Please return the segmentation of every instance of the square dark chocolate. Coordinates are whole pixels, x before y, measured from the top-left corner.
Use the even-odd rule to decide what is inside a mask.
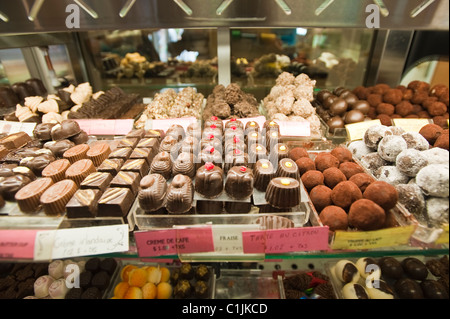
[[[97,217],[125,217],[128,213],[134,201],[135,197],[129,188],[108,188],[103,194],[98,203],[98,210]]]
[[[128,159],[124,164],[121,169],[123,171],[130,171],[139,173],[141,177],[142,177],[148,174],[149,170],[149,165],[145,159]]]
[[[123,165],[124,161],[123,159],[115,158],[107,158],[109,159],[105,159],[97,169],[98,172],[102,172],[109,173],[113,176],[115,176],[120,170]]]
[[[112,151],[108,157],[108,158],[112,159],[113,158],[119,158],[124,160],[124,161],[128,159],[131,154],[133,150],[133,148],[129,147],[125,147],[121,148],[117,148],[113,151]]]
[[[104,172],[96,172],[89,175],[82,181],[80,185],[81,189],[96,189],[102,191],[102,192],[106,190],[110,183],[113,178],[113,177],[110,173]]]
[[[139,189],[140,181],[141,181],[141,177],[138,172],[126,171],[121,171],[117,173],[117,174],[112,180],[110,184],[110,187],[116,187],[129,188],[132,192],[135,196],[136,195]]]
[[[138,159],[145,159],[149,166],[151,163],[156,153],[153,148],[135,148],[130,156],[129,160]]]
[[[80,189],[75,193],[66,205],[67,218],[87,218],[96,217],[98,209],[98,202],[102,194],[102,192],[96,189]]]
[[[138,138],[124,138],[120,140],[117,146],[117,148],[127,148],[125,147],[135,148],[138,143],[140,139]]]

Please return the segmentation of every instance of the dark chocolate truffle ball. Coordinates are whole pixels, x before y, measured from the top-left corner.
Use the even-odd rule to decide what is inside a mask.
[[[361,199],[354,202],[350,207],[348,216],[349,220],[349,224],[357,229],[365,231],[376,230],[382,228],[385,223],[386,219],[386,215],[384,210],[377,204],[370,200],[365,199]]]
[[[352,182],[348,181],[343,181],[334,187],[332,193],[331,197],[334,204],[335,205],[345,209],[349,207],[356,201],[362,198],[362,194],[360,190],[357,185]]]
[[[357,101],[351,105],[351,109],[353,110],[357,110],[361,112],[365,115],[369,115],[368,114],[370,110],[370,105],[367,101],[363,100],[358,100],[360,101]]]
[[[322,90],[318,92],[316,96],[317,101],[321,102],[322,104],[325,99],[325,98],[333,94],[333,93],[328,90]]]
[[[301,177],[304,173],[305,173],[310,170],[316,170],[315,161],[308,157],[302,157],[295,161],[295,163],[297,164],[299,171]]]
[[[365,118],[365,116],[361,111],[357,110],[351,110],[345,114],[344,120],[346,124],[349,124],[363,122]]]
[[[394,105],[387,103],[381,103],[376,106],[376,110],[378,114],[384,114],[389,116],[394,114],[395,113],[395,109]]]
[[[412,279],[419,280],[424,280],[427,278],[428,274],[428,270],[426,266],[423,262],[416,258],[412,257],[403,260],[401,263],[405,273]]]
[[[397,204],[398,200],[398,193],[395,187],[387,182],[381,181],[375,181],[368,186],[363,193],[363,197],[370,200],[374,202],[383,208],[383,209],[388,210],[392,209]]]
[[[323,185],[324,183],[324,177],[322,173],[322,172],[315,170],[310,170],[305,173],[301,176],[301,180],[308,191],[312,190],[312,189],[318,185]]]
[[[346,112],[348,108],[348,104],[345,99],[341,98],[338,98],[334,100],[330,107],[330,109],[331,115],[336,116],[341,116]]]
[[[394,288],[396,292],[401,299],[424,299],[424,295],[422,290],[420,284],[418,283],[414,280],[407,278],[403,278],[398,280],[397,280],[394,286]]]
[[[323,185],[319,185],[317,186],[316,186],[310,191],[309,196],[311,201],[318,212],[320,212],[326,207],[332,205],[331,195],[332,191],[329,187]]]
[[[341,116],[334,116],[327,121],[327,124],[331,133],[333,133],[337,130],[335,129],[343,128],[345,127],[345,123]]]
[[[447,129],[448,130],[444,130],[443,134],[439,136],[436,140],[434,144],[434,147],[443,148],[441,149],[449,150],[449,130]]]
[[[349,179],[354,175],[360,173],[364,173],[364,169],[358,164],[354,162],[344,162],[339,165],[339,169],[343,172],[347,179]]]
[[[335,147],[330,153],[337,158],[340,162],[340,163],[352,161],[353,156],[352,152],[348,149],[343,147]]]
[[[348,230],[348,216],[346,212],[341,208],[337,206],[328,206],[322,210],[319,216],[323,225],[328,226],[331,231],[342,230]]]
[[[412,104],[410,102],[406,101],[402,101],[395,106],[395,113],[403,117],[405,117],[413,113],[414,112],[414,108]]]
[[[448,110],[447,106],[443,103],[438,101],[433,103],[427,108],[428,112],[431,116],[441,116],[445,114]]]
[[[364,192],[369,185],[374,182],[374,179],[369,175],[365,173],[358,173],[354,175],[348,180],[356,184],[360,189],[363,194]]]
[[[338,168],[334,167],[331,167],[323,171],[324,181],[325,185],[332,189],[338,184],[343,181],[346,181],[347,179],[344,173]]]
[[[398,279],[402,278],[404,273],[403,268],[401,264],[398,260],[393,257],[384,257],[379,260],[378,265],[380,266],[381,272],[384,277],[387,277],[393,279]]]
[[[389,89],[384,93],[383,97],[383,101],[386,103],[389,103],[394,105],[399,103],[402,101],[403,97],[403,93],[401,90],[397,89]]]
[[[329,153],[320,153],[316,156],[315,161],[316,169],[322,172],[326,169],[332,167],[339,167],[340,162],[337,158]]]

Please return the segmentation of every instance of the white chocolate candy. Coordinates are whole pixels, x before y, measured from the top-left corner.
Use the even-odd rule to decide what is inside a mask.
[[[64,299],[66,294],[69,290],[69,288],[67,287],[65,279],[58,279],[53,282],[48,289],[49,295],[52,299]]]
[[[54,278],[48,275],[46,275],[39,277],[34,283],[34,293],[37,298],[43,298],[49,295],[49,288],[54,281]]]
[[[394,294],[392,290],[387,284],[387,283],[381,280],[378,281],[373,283],[372,288],[367,287],[366,290],[369,295],[371,299],[394,299]]]
[[[48,274],[54,278],[55,279],[59,279],[63,277],[64,273],[64,261],[60,260],[56,260],[49,264],[48,270]]]
[[[335,264],[335,274],[337,278],[341,281],[345,283],[356,282],[360,279],[360,273],[358,269],[354,263],[348,260],[341,260]]]
[[[361,285],[356,283],[347,283],[342,289],[342,293],[344,298],[347,299],[370,299],[366,289]]]
[[[365,257],[357,260],[356,265],[356,266],[360,273],[361,277],[365,279],[366,279],[370,274],[372,279],[380,279],[381,275],[381,271],[379,266],[377,265],[375,260],[371,258],[367,258]]]

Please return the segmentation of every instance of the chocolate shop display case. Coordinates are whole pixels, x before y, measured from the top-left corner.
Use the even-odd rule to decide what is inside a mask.
[[[448,1],[359,1],[280,1],[245,0],[241,1],[177,1],[155,0],[143,2],[125,1],[82,1],[28,0],[23,2],[4,2],[0,4],[0,50],[9,54],[0,56],[8,76],[13,80],[15,59],[9,60],[13,49],[20,63],[27,65],[28,73],[20,81],[33,77],[41,79],[49,94],[56,94],[64,86],[73,92],[79,85],[90,88],[92,94],[106,92],[116,97],[124,94],[133,104],[119,115],[109,114],[108,120],[128,119],[150,130],[152,120],[159,120],[151,103],[168,90],[172,97],[185,90],[201,97],[201,111],[193,117],[204,120],[208,98],[220,89],[236,82],[243,92],[252,94],[258,104],[258,114],[251,115],[278,122],[286,129],[298,132],[316,105],[309,93],[341,87],[373,86],[383,82],[394,88],[399,85],[420,32],[448,32]],[[102,245],[87,244],[83,255],[112,256],[120,262],[126,259],[141,261],[150,258],[160,264],[164,261],[203,262],[223,269],[215,278],[212,298],[289,298],[316,297],[308,285],[301,293],[286,290],[286,278],[299,272],[304,281],[304,272],[295,269],[326,272],[329,263],[345,258],[356,262],[358,257],[415,256],[422,259],[448,254],[448,239],[436,244],[436,237],[449,229],[431,229],[424,227],[400,204],[392,210],[391,228],[382,229],[384,238],[391,236],[389,232],[403,229],[401,244],[380,242],[372,237],[362,238],[354,231],[340,232],[351,235],[337,243],[338,237],[326,228],[302,180],[299,205],[291,211],[264,212],[259,209],[266,197],[255,189],[250,199],[228,202],[247,206],[245,215],[224,207],[198,214],[205,199],[194,192],[190,214],[145,214],[135,195],[125,217],[68,218],[66,213],[56,217],[45,216],[42,212],[31,216],[20,212],[16,204],[8,200],[0,212],[0,231],[8,241],[20,232],[28,237],[32,231],[71,231],[91,231],[111,229],[107,235],[119,249],[101,249]],[[332,133],[326,120],[319,116],[310,119],[309,128],[315,132],[309,136],[285,134],[280,141],[289,146],[306,148],[313,159],[316,153],[329,152],[342,144],[349,146],[349,136],[344,128]],[[89,145],[105,142],[114,149],[125,137],[126,133],[106,136],[90,134]],[[37,256],[29,252],[26,258],[2,253],[1,262],[57,259],[47,253]],[[69,4],[79,8],[79,27],[69,29],[65,21]],[[367,28],[367,7],[380,12],[380,27]],[[275,215],[289,221],[290,229],[270,229],[274,224],[267,221]],[[195,62],[183,61],[181,51],[197,51],[198,57]],[[61,49],[68,65],[63,72],[54,54]],[[234,261],[244,268],[250,263],[252,269],[230,270]],[[224,197],[206,200],[211,205],[231,199]],[[20,115],[30,120],[34,115],[24,108]],[[78,258],[77,254],[66,250],[62,258]],[[10,120],[27,123],[11,112]],[[159,41],[170,48],[165,50],[153,45]],[[317,285],[324,278],[308,275]],[[182,115],[171,116],[165,108],[165,116],[169,121]],[[366,240],[369,246],[349,246]],[[57,86],[53,83],[55,71],[60,78]],[[161,52],[170,53],[170,58],[161,58]],[[110,285],[107,298],[113,297],[114,293]],[[54,107],[54,102],[46,100],[48,108]],[[156,244],[148,246],[141,244],[152,240]],[[335,288],[336,297],[342,297],[339,288]],[[55,65],[48,62],[48,51]],[[57,121],[63,113],[53,116]],[[303,108],[293,108],[296,102]],[[93,114],[89,120],[99,120]],[[120,241],[112,234],[117,231]],[[305,87],[293,87],[299,83]]]

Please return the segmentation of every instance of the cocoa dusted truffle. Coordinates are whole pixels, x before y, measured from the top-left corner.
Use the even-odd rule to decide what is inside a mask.
[[[394,114],[395,113],[395,109],[394,105],[387,103],[380,103],[380,104],[376,106],[376,110],[378,114],[384,114],[390,116]]]
[[[434,147],[443,148],[441,149],[449,150],[449,131],[448,129],[443,131],[442,135],[439,136],[436,140],[434,144]]]
[[[356,184],[360,189],[363,194],[364,192],[369,185],[374,182],[374,178],[369,175],[365,173],[359,173],[354,175],[348,180]]]
[[[368,186],[363,193],[363,197],[370,200],[374,202],[387,211],[395,207],[398,201],[398,192],[394,186],[382,181],[375,181]]]
[[[301,176],[301,180],[306,189],[309,191],[311,190],[318,185],[324,185],[324,178],[323,173],[317,170],[310,170],[305,173]]]
[[[339,170],[341,170],[343,172],[347,179],[349,179],[354,175],[360,173],[364,173],[364,169],[358,164],[354,162],[344,162],[339,165]]]
[[[338,159],[340,163],[352,161],[353,155],[351,151],[346,148],[342,147],[337,147],[332,150],[331,151],[330,153]]]
[[[324,180],[325,185],[332,189],[338,184],[343,181],[347,181],[347,178],[343,172],[338,168],[334,167],[330,167],[323,172]]]
[[[438,101],[433,103],[427,108],[429,114],[432,116],[441,116],[445,114],[448,110],[448,109],[447,105],[442,102]]]
[[[332,205],[333,203],[331,199],[331,195],[332,191],[333,190],[328,187],[323,185],[318,185],[311,190],[309,194],[310,199],[317,211],[320,212],[326,207]]]
[[[295,162],[297,165],[299,170],[300,176],[310,170],[316,170],[315,161],[308,157],[302,157],[295,161]]]
[[[289,156],[293,161],[297,161],[300,158],[305,157],[309,158],[309,156],[308,152],[305,148],[299,147],[293,147],[289,152]]]
[[[383,95],[383,100],[384,102],[389,103],[395,105],[401,102],[403,98],[403,94],[401,90],[399,89],[388,89]]]
[[[412,104],[410,102],[406,101],[402,101],[396,105],[395,108],[395,113],[401,116],[401,117],[405,117],[414,113],[414,108]]]
[[[344,209],[346,209],[352,205],[356,201],[363,198],[363,196],[358,186],[352,182],[348,181],[344,181],[335,186],[333,189],[331,196],[334,205],[338,206]]]
[[[376,230],[382,228],[384,224],[386,219],[386,215],[384,210],[378,205],[372,201],[367,199],[361,199],[354,202],[350,207],[348,216],[349,224],[357,229],[364,231]]]
[[[392,121],[390,116],[385,114],[380,114],[378,115],[377,115],[376,119],[379,119],[382,124],[383,125],[388,126],[392,125]]]
[[[438,137],[442,134],[444,130],[439,126],[435,124],[428,124],[426,125],[420,129],[419,133],[430,143],[428,144],[434,145]]]
[[[340,162],[337,158],[329,153],[320,153],[316,156],[315,161],[315,165],[317,170],[322,172],[326,169],[332,167],[339,167]]]
[[[323,209],[319,215],[321,221],[324,226],[328,226],[331,231],[342,230],[348,230],[348,216],[346,212],[340,207],[331,205]]]

